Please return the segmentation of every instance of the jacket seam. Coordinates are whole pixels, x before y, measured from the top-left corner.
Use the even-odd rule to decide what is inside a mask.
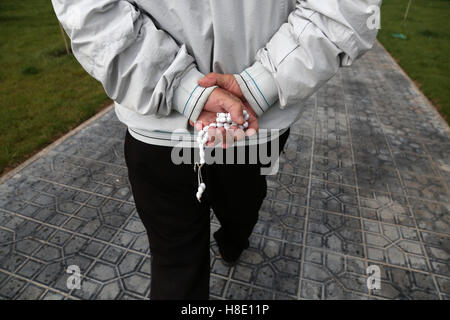
[[[308,22],[303,28],[298,35],[296,39],[298,42],[300,37],[304,32],[305,30],[310,24],[314,23],[310,20],[313,15],[317,13],[318,12],[313,12],[308,18]],[[285,59],[289,56],[296,50],[300,47],[300,44],[298,44],[284,57],[280,61],[277,65],[277,70],[281,63],[283,63]]]

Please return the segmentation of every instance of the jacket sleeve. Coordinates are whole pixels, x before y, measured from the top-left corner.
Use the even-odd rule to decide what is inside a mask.
[[[191,120],[195,121],[214,87],[205,89],[197,86],[197,80],[204,76],[197,70],[194,59],[188,52],[184,45],[180,45],[166,32],[157,28],[149,15],[142,12],[131,1],[121,0],[51,0],[57,16],[70,38],[74,55],[88,73],[102,83],[108,96],[119,104],[140,114],[166,116],[175,110],[185,115]]]
[[[257,52],[255,63],[240,74],[235,76],[245,96],[259,116],[278,100],[282,108],[288,105],[297,104],[305,100],[337,73],[339,67],[350,66],[355,60],[372,47],[376,39],[378,29],[380,0],[298,0],[295,9],[289,16],[287,23],[283,24],[270,40],[265,47]]]

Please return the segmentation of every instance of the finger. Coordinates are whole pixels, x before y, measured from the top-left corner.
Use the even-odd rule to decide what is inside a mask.
[[[212,147],[216,145],[221,142],[221,137],[222,133],[217,129],[216,128],[212,128],[212,132],[209,136],[209,141],[208,139],[207,146],[208,146]]]
[[[195,124],[195,128],[197,131],[201,131],[203,128],[203,124],[201,120],[197,121]]]
[[[237,91],[241,92],[232,86],[236,81],[233,75],[229,74],[211,73],[198,81],[198,84],[203,87],[209,87],[215,85],[216,85],[224,89],[229,91],[232,90],[233,94],[237,94]],[[241,93],[239,97],[242,96]]]
[[[214,85],[216,85],[216,75],[215,73],[211,73],[198,80],[198,84],[203,87],[210,87]]]
[[[234,137],[229,130],[226,131],[225,140],[223,142],[223,148],[226,149],[233,146],[234,142]]]
[[[239,131],[243,131],[239,129],[236,125],[231,125],[228,131],[228,132],[233,138],[234,141],[236,141],[240,140],[241,136]],[[245,134],[244,135],[245,137]]]
[[[218,134],[216,138],[220,140],[221,141],[225,141],[226,137],[226,130],[222,127],[221,127],[217,129],[217,134]]]
[[[244,130],[238,128],[238,129],[235,130],[235,140],[238,141],[243,140],[245,138],[245,134]]]
[[[256,134],[256,129],[255,131],[252,127],[251,129],[248,129],[245,133],[246,135],[250,137]]]
[[[242,102],[238,101],[234,101],[230,104],[224,104],[224,107],[228,113],[230,113],[232,121],[233,121],[238,124],[242,125],[245,121],[243,115],[243,106]]]
[[[215,85],[216,85],[222,88],[227,89],[229,88],[233,79],[230,78],[230,75],[226,75],[217,73],[215,73],[210,77],[213,79],[215,79]]]
[[[213,137],[216,133],[214,132],[216,132],[216,128],[214,127],[209,127],[208,129],[208,133],[209,137]]]
[[[215,74],[216,80],[216,85],[228,91],[237,97],[242,100],[246,100],[233,74]]]
[[[226,138],[226,130],[222,127],[216,129],[214,137],[214,145],[216,145],[221,144],[223,147],[223,144]]]
[[[258,127],[258,120],[256,117],[252,116],[251,115],[248,121],[248,127],[246,131],[246,135],[250,137],[251,136],[252,136],[257,133]]]
[[[256,132],[259,128],[258,119],[256,117],[252,116],[251,115],[248,121],[248,129],[254,129]]]
[[[214,144],[215,137],[216,133],[216,128],[214,127],[209,127],[208,130],[208,140],[206,145],[209,146]]]
[[[238,129],[239,128],[235,125],[231,125],[227,131],[229,135],[230,134],[233,138],[233,140],[236,140],[236,132]]]

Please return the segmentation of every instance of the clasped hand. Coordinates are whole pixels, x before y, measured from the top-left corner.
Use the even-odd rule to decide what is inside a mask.
[[[209,139],[206,145],[213,146],[221,142],[223,148],[230,147],[235,141],[243,139],[245,135],[250,136],[254,135],[258,129],[258,122],[256,114],[250,105],[246,100],[235,78],[232,74],[226,74],[210,73],[198,81],[198,84],[203,87],[219,86],[214,89],[210,95],[206,103],[195,124],[190,120],[190,124],[194,126],[197,131],[201,130],[206,126],[216,121],[216,114],[220,112],[230,113],[232,120],[239,125],[244,124],[243,110],[246,110],[250,116],[248,120],[248,127],[245,132],[237,126],[233,125],[227,131],[223,127],[219,128],[210,127],[208,130]]]

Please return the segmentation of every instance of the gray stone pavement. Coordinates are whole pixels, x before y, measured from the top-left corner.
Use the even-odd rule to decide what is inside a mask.
[[[269,190],[248,250],[244,252],[237,266],[228,269],[216,255],[217,247],[211,239],[211,298],[220,299],[448,299],[450,295],[450,138],[448,127],[381,46],[377,46],[352,68],[343,69],[334,79],[304,104],[302,118],[293,126],[278,175],[269,177]],[[125,129],[110,111],[17,172],[12,177],[0,184],[0,298],[5,299],[145,299],[149,296],[151,273],[147,238],[134,206],[123,157],[123,140]],[[81,289],[68,290],[66,267],[78,264],[83,276]],[[366,268],[370,265],[379,265],[381,272],[381,290],[368,290]],[[217,229],[218,223],[212,214],[212,230]]]

